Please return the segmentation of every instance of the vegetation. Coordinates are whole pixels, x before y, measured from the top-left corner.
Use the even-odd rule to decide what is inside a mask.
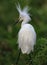
[[[37,37],[36,44],[34,48],[34,51],[35,52],[31,53],[32,65],[47,65],[47,0],[0,0],[0,65],[16,65],[16,63],[19,52],[17,41],[18,32],[20,28],[20,24],[22,23],[20,23],[13,25],[13,23],[15,23],[17,21],[19,13],[18,13],[16,8],[16,4],[19,2],[22,8],[26,5],[28,5],[30,9],[30,12],[29,10],[32,19],[30,23],[31,24],[33,25],[36,31]],[[19,62],[17,63],[20,65],[29,65],[29,56],[28,55],[24,55],[21,53]]]

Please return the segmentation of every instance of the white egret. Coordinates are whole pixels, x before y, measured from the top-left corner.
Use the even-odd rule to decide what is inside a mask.
[[[19,13],[19,21],[22,21],[21,28],[18,34],[18,45],[20,50],[21,48],[21,52],[24,54],[30,54],[30,52],[34,50],[34,46],[36,42],[36,33],[33,26],[27,22],[31,21],[31,18],[29,13],[28,12],[29,10],[27,6],[23,8],[25,9],[22,10],[19,4],[17,7],[17,9]]]
[[[33,26],[30,24],[27,23],[31,20],[31,19],[28,12],[28,7],[27,6],[22,10],[21,11],[20,4],[17,8],[18,11],[20,15],[19,16],[19,20],[22,21],[21,28],[18,34],[18,43],[19,47],[21,50],[23,54],[29,54],[30,52],[34,50],[34,46],[36,42],[36,33]]]

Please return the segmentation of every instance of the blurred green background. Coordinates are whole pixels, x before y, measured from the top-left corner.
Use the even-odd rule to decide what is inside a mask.
[[[29,10],[31,17],[32,15],[32,21],[29,23],[33,25],[36,31],[37,37],[36,44],[34,48],[36,49],[34,50],[33,55],[31,52],[32,59],[31,57],[32,61],[32,64],[30,65],[47,65],[47,0],[0,0],[0,65],[16,65],[16,61],[18,56],[19,50],[18,49],[17,40],[18,32],[20,28],[21,23],[19,23],[16,25],[11,25],[17,21],[19,14],[16,8],[16,4],[19,2],[22,8],[27,5],[29,6],[30,10],[30,12]],[[29,59],[28,61],[29,57],[28,55],[24,55],[21,53],[20,59],[18,63],[18,65],[29,65]]]

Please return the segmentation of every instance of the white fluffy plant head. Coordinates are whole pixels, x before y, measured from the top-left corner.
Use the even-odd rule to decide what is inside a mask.
[[[28,6],[25,6],[22,10],[19,3],[18,6],[16,6],[19,13],[19,20],[22,21],[26,22],[26,23],[30,21],[31,20],[30,15],[28,12],[29,10]]]

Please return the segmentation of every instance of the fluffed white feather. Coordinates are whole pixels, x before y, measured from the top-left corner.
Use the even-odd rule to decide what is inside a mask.
[[[34,46],[36,42],[36,33],[33,26],[30,24],[27,23],[31,20],[31,19],[27,10],[29,9],[25,7],[21,12],[19,12],[21,18],[22,21],[23,19],[21,26],[21,28],[18,34],[18,45],[21,50],[23,54],[28,54],[32,51],[34,50]],[[18,10],[19,11],[20,9],[21,8],[17,8]]]
[[[16,4],[17,11],[18,9],[18,11],[20,15],[22,11],[19,3],[18,2],[18,7]]]
[[[28,24],[24,24],[20,30],[18,36],[18,41],[19,47],[24,55],[24,53],[28,54],[32,51],[34,50],[34,46],[36,42],[36,34],[34,29],[32,25]]]

